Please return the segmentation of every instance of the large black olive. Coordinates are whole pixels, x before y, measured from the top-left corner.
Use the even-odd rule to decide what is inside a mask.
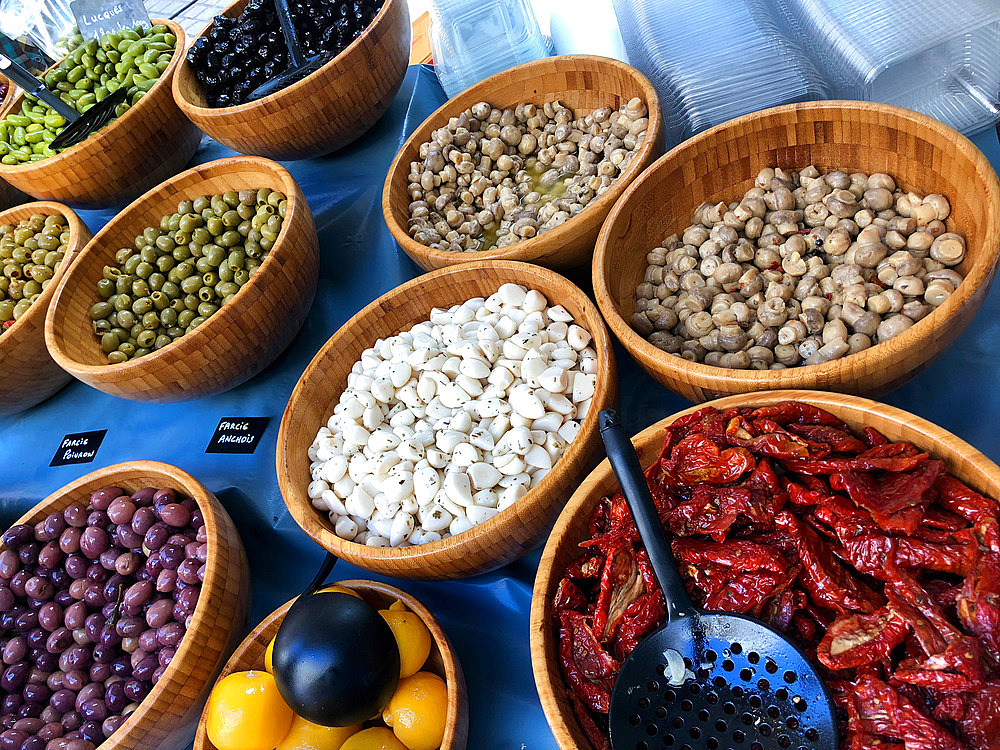
[[[279,692],[295,713],[309,721],[326,726],[346,726],[361,723],[380,713],[389,702],[397,686],[400,668],[399,651],[392,631],[375,609],[357,597],[340,592],[322,592],[300,598],[287,613],[277,633],[273,651],[273,672]]]

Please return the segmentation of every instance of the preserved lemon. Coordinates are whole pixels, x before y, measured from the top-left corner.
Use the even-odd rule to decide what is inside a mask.
[[[347,739],[361,730],[361,725],[346,727],[328,727],[312,723],[296,715],[288,732],[284,739],[277,745],[276,750],[340,750]]]
[[[273,677],[269,673],[261,671],[235,672],[220,680],[213,689],[208,702],[207,734],[213,745],[220,750],[273,750],[287,735],[294,715],[279,693]]]
[[[352,736],[341,746],[340,750],[409,750],[390,730],[381,727],[377,727],[364,730]]]
[[[383,715],[383,721],[392,728],[395,735],[410,750],[435,750],[440,747],[443,738],[448,708],[447,686],[441,678],[429,672],[418,672],[411,676],[400,680],[398,687]]]
[[[414,674],[425,664],[431,649],[431,636],[428,629],[419,616],[411,612],[394,607],[387,610],[380,610],[379,614],[384,618],[391,629],[398,645],[400,657],[400,677],[405,678]]]

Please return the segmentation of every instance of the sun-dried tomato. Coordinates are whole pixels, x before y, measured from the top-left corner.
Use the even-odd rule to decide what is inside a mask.
[[[570,690],[567,694],[571,707],[579,722],[582,729],[595,750],[611,750],[610,742],[607,729],[602,729],[588,710],[586,705],[574,691]]]
[[[739,521],[754,523],[766,523],[772,515],[767,496],[762,492],[739,486],[718,487],[711,485],[701,485],[695,489],[691,499],[680,503],[666,516],[667,526],[673,533],[679,536],[702,534],[722,539],[733,525]]]
[[[844,422],[832,414],[824,410],[806,403],[795,401],[785,401],[774,405],[758,408],[751,412],[753,419],[762,417],[771,419],[779,424],[786,425],[794,423],[832,426],[842,430],[849,430],[849,426]]]
[[[904,742],[906,750],[965,750],[962,745],[955,737],[903,696],[896,689],[873,677],[863,676],[849,690],[848,699],[852,701],[862,730],[872,734],[881,735]]]
[[[870,427],[866,427],[863,432],[864,441],[866,442],[868,446],[873,447],[886,444],[890,441],[877,430]]]
[[[767,570],[777,573],[787,573],[789,569],[788,561],[779,553],[768,546],[746,541],[731,541],[720,543],[691,539],[674,539],[671,544],[674,555],[681,562],[691,564],[700,564],[709,563],[738,568],[742,570]]]
[[[787,426],[790,431],[813,442],[827,445],[830,452],[839,453],[857,454],[864,452],[868,446],[856,438],[847,431],[829,425],[797,424],[793,423]]]
[[[817,603],[840,613],[852,611],[873,612],[884,603],[879,596],[862,582],[853,578],[850,574],[833,556],[830,545],[823,542],[814,531],[806,526],[795,516],[786,510],[775,518],[775,526],[786,531],[794,542],[803,566],[803,583],[809,594]]]
[[[601,642],[606,642],[612,638],[626,609],[644,593],[644,587],[637,564],[632,553],[632,541],[622,538],[615,546],[608,551],[601,577],[598,597],[591,628]]]
[[[856,505],[869,511],[877,524],[887,531],[900,531],[911,534],[918,528],[929,503],[926,493],[942,470],[943,462],[936,460],[929,460],[914,471],[905,473],[892,473],[880,479],[867,474],[849,471],[833,474],[830,479],[831,486],[837,490],[845,490]]]
[[[893,680],[910,684],[919,687],[950,693],[970,692],[980,689],[984,684],[984,676],[981,648],[978,641],[970,638],[963,638],[959,642],[949,645],[941,654],[934,654],[923,659],[907,659],[899,664],[893,674]]]
[[[743,448],[727,448],[723,450],[702,433],[685,437],[673,450],[670,459],[665,459],[662,464],[666,478],[672,484],[696,485],[702,483],[717,485],[728,484],[735,481],[755,467],[756,463],[751,453]]]
[[[559,649],[563,673],[573,691],[593,710],[607,714],[609,707],[611,690],[619,668],[619,663],[603,649],[587,624],[585,615],[565,609],[560,616]]]
[[[748,430],[746,421],[735,417],[727,426],[726,433],[729,444],[745,448],[755,454],[779,459],[794,458],[818,458],[828,454],[830,450],[821,446],[814,447],[807,441],[785,430],[754,434]]]
[[[938,544],[908,537],[893,538],[879,534],[867,534],[851,539],[842,539],[843,557],[861,572],[884,581],[896,579],[898,567],[938,571],[964,576],[968,574],[978,557],[978,550],[968,545]]]
[[[902,643],[910,629],[904,618],[889,605],[869,614],[858,614],[842,615],[829,626],[817,649],[817,657],[822,664],[832,670],[849,669],[880,662],[888,657],[895,648]]]
[[[971,696],[964,707],[964,711],[957,723],[961,737],[973,750],[1000,750],[1000,681],[989,683]]]
[[[703,605],[706,610],[758,615],[765,602],[783,582],[785,576],[767,571],[751,571],[737,574],[725,581],[725,585],[705,598]]]
[[[636,648],[643,637],[655,628],[663,619],[665,615],[665,602],[661,591],[657,590],[644,594],[629,606],[621,620],[615,643],[615,653],[621,661]]]
[[[901,472],[911,471],[928,458],[928,453],[905,456],[860,458],[790,459],[783,463],[787,470],[808,475],[828,475],[847,471],[864,472],[878,471]]]
[[[956,602],[958,615],[966,630],[980,639],[994,665],[1000,665],[1000,555],[993,553],[986,553],[980,558],[964,582]]]
[[[553,605],[553,609],[556,614],[563,610],[573,610],[582,612],[586,609],[588,602],[586,595],[568,578],[564,578],[559,583]]]

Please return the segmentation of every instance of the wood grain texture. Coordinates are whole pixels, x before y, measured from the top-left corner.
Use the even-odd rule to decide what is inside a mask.
[[[796,104],[766,110],[732,120],[690,139],[663,156],[627,190],[612,210],[598,238],[592,272],[596,299],[611,329],[634,359],[656,380],[690,401],[703,401],[727,394],[768,389],[809,388],[874,395],[896,388],[934,361],[961,333],[980,308],[996,272],[1000,245],[1000,184],[990,163],[968,139],[939,121],[909,110],[867,102],[834,101]],[[687,227],[699,203],[738,200],[751,186],[759,170],[770,165],[795,170],[813,164],[822,171],[839,170],[890,173],[904,190],[945,194],[953,207],[946,226],[966,236],[969,254],[957,270],[966,277],[956,292],[932,314],[895,338],[863,352],[831,362],[776,371],[739,371],[690,362],[657,349],[630,327],[636,288],[646,271],[646,254],[666,237]]]
[[[397,600],[403,603],[407,610],[418,615],[430,631],[432,638],[431,652],[422,670],[431,672],[445,679],[448,690],[448,712],[444,735],[440,750],[465,750],[468,736],[468,700],[464,674],[456,652],[447,635],[431,612],[411,595],[386,583],[367,580],[345,580],[335,584],[355,591],[370,605],[378,609],[386,609]],[[293,599],[266,617],[246,638],[235,651],[219,675],[220,679],[234,672],[263,668],[264,655],[268,645],[277,633],[282,620],[295,599]],[[203,711],[194,742],[194,750],[218,750],[207,737],[207,711]]]
[[[592,511],[599,499],[616,491],[618,486],[606,458],[585,480],[569,501],[557,520],[544,550],[536,576],[531,605],[530,630],[532,667],[544,713],[561,750],[591,750],[591,746],[579,726],[566,696],[567,688],[558,663],[558,636],[551,606],[562,572],[570,561],[580,554],[579,543],[587,538],[587,525]],[[852,395],[803,390],[779,390],[731,396],[712,403],[719,410],[740,406],[764,406],[791,399],[813,404],[838,416],[858,431],[872,426],[893,441],[908,441],[944,460],[949,471],[977,491],[993,498],[1000,498],[1000,468],[974,447],[938,426],[900,409]],[[639,433],[632,440],[644,469],[655,460],[663,444],[665,427],[675,420],[700,408],[696,406],[667,417]]]
[[[199,165],[174,177],[137,199],[97,234],[59,284],[46,319],[45,341],[55,361],[74,377],[109,394],[138,401],[169,402],[188,400],[226,391],[251,378],[276,358],[302,326],[315,294],[319,264],[318,238],[313,216],[299,186],[285,168],[270,160],[253,157],[233,157]],[[265,187],[284,192],[289,202],[280,235],[258,271],[230,303],[224,305],[202,325],[167,346],[144,357],[110,366],[92,331],[89,309],[97,302],[96,283],[103,275],[103,266],[112,264],[117,249],[134,246],[135,237],[149,226],[159,227],[161,217],[176,212],[178,201],[235,190]]]
[[[49,513],[62,510],[75,503],[86,504],[91,493],[103,487],[116,486],[130,493],[144,487],[171,488],[196,500],[204,516],[208,539],[207,573],[190,628],[180,643],[175,656],[162,677],[139,707],[112,736],[101,745],[102,750],[175,750],[191,741],[201,710],[220,668],[237,643],[246,625],[250,593],[250,578],[245,552],[233,522],[215,496],[191,475],[171,465],[153,461],[134,461],[114,465],[92,472],[60,488],[19,519],[17,524],[41,522]]]
[[[212,138],[239,152],[284,160],[311,158],[342,148],[363,135],[385,112],[394,98],[406,74],[411,36],[407,0],[386,0],[381,10],[364,32],[340,53],[316,72],[288,87],[257,101],[235,106],[216,108],[209,107],[191,65],[184,60],[173,83],[173,97],[186,116]],[[221,13],[226,16],[238,18],[248,0],[239,0]],[[207,34],[213,28],[210,23],[200,36]]]
[[[24,165],[0,165],[0,178],[26,193],[40,199],[61,201],[75,207],[94,208],[123,205],[156,184],[178,172],[192,159],[202,135],[181,112],[174,102],[171,92],[171,82],[184,56],[185,36],[182,28],[174,21],[157,19],[152,23],[166,25],[177,38],[176,50],[169,65],[146,95],[123,115],[96,134],[52,157]],[[24,94],[20,90],[11,104],[11,110],[19,111]]]
[[[394,238],[410,258],[426,271],[472,261],[514,260],[534,263],[559,270],[583,266],[590,262],[598,232],[610,209],[628,186],[664,150],[664,131],[658,96],[652,85],[639,71],[617,60],[592,55],[567,55],[542,59],[505,70],[478,83],[447,102],[427,118],[409,137],[391,164],[383,189],[382,208],[387,225]],[[558,100],[579,114],[605,106],[617,109],[634,97],[643,98],[649,110],[647,135],[629,166],[606,192],[592,202],[579,214],[563,224],[536,237],[502,248],[471,253],[462,253],[433,249],[414,240],[408,233],[410,196],[408,192],[410,163],[419,160],[419,146],[431,139],[432,132],[477,103],[484,100],[495,107],[512,108],[525,101],[537,104]]]
[[[495,569],[523,555],[544,538],[554,517],[593,462],[598,447],[597,412],[611,404],[615,393],[615,364],[609,337],[595,305],[580,289],[552,271],[512,260],[474,263],[442,269],[414,279],[383,295],[351,318],[318,352],[296,385],[280,424],[276,456],[277,472],[282,498],[296,522],[322,547],[357,566],[380,573],[407,578],[436,579],[456,578]],[[514,505],[467,532],[435,542],[404,548],[374,548],[337,537],[326,513],[314,509],[306,493],[310,479],[308,450],[321,426],[325,425],[346,385],[347,375],[362,353],[378,339],[389,337],[428,319],[432,307],[448,307],[478,296],[487,297],[507,282],[524,285],[542,292],[551,304],[562,304],[591,335],[598,359],[598,377],[592,405],[579,434],[562,458],[540,483]]]
[[[11,414],[34,406],[63,388],[72,378],[54,362],[45,345],[44,336],[44,323],[46,311],[53,297],[59,281],[67,272],[91,237],[90,231],[75,213],[66,206],[52,202],[32,202],[4,211],[0,215],[0,224],[15,224],[36,214],[62,215],[70,231],[70,237],[65,254],[48,286],[15,324],[0,336],[0,414]]]

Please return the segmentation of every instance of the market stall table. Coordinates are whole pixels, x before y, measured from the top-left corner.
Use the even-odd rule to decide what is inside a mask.
[[[302,331],[275,364],[241,387],[219,396],[172,405],[141,404],[114,398],[76,382],[33,410],[0,420],[0,521],[5,527],[47,494],[90,470],[123,461],[152,458],[177,465],[212,489],[233,517],[249,554],[253,583],[252,624],[256,623],[306,585],[322,561],[323,552],[295,525],[278,492],[274,461],[278,423],[296,381],[319,348],[349,317],[378,296],[421,272],[394,243],[382,219],[381,196],[386,170],[405,138],[446,99],[429,68],[412,67],[391,109],[365,137],[343,151],[324,158],[287,164],[308,198],[321,234],[321,269],[317,297]],[[528,614],[538,552],[493,573],[451,582],[392,581],[417,597],[436,615],[456,646],[469,686],[471,728],[468,746],[476,750],[552,750],[557,747],[545,722],[532,678],[528,640]],[[973,444],[994,460],[1000,459],[1000,440],[994,424],[1000,411],[1000,377],[996,363],[1000,338],[1000,292],[992,293],[967,331],[938,362],[883,400],[931,420]],[[688,405],[653,381],[618,348],[620,409],[630,434]],[[221,418],[269,418],[262,438],[252,454],[205,453]],[[108,430],[92,462],[48,467],[66,434]],[[1000,166],[1000,143],[993,129],[972,138],[995,166]],[[194,159],[197,164],[233,154],[207,139]],[[333,578],[383,578],[340,562]],[[113,211],[80,213],[93,232],[113,217]],[[575,274],[576,283],[589,286],[589,270]]]

